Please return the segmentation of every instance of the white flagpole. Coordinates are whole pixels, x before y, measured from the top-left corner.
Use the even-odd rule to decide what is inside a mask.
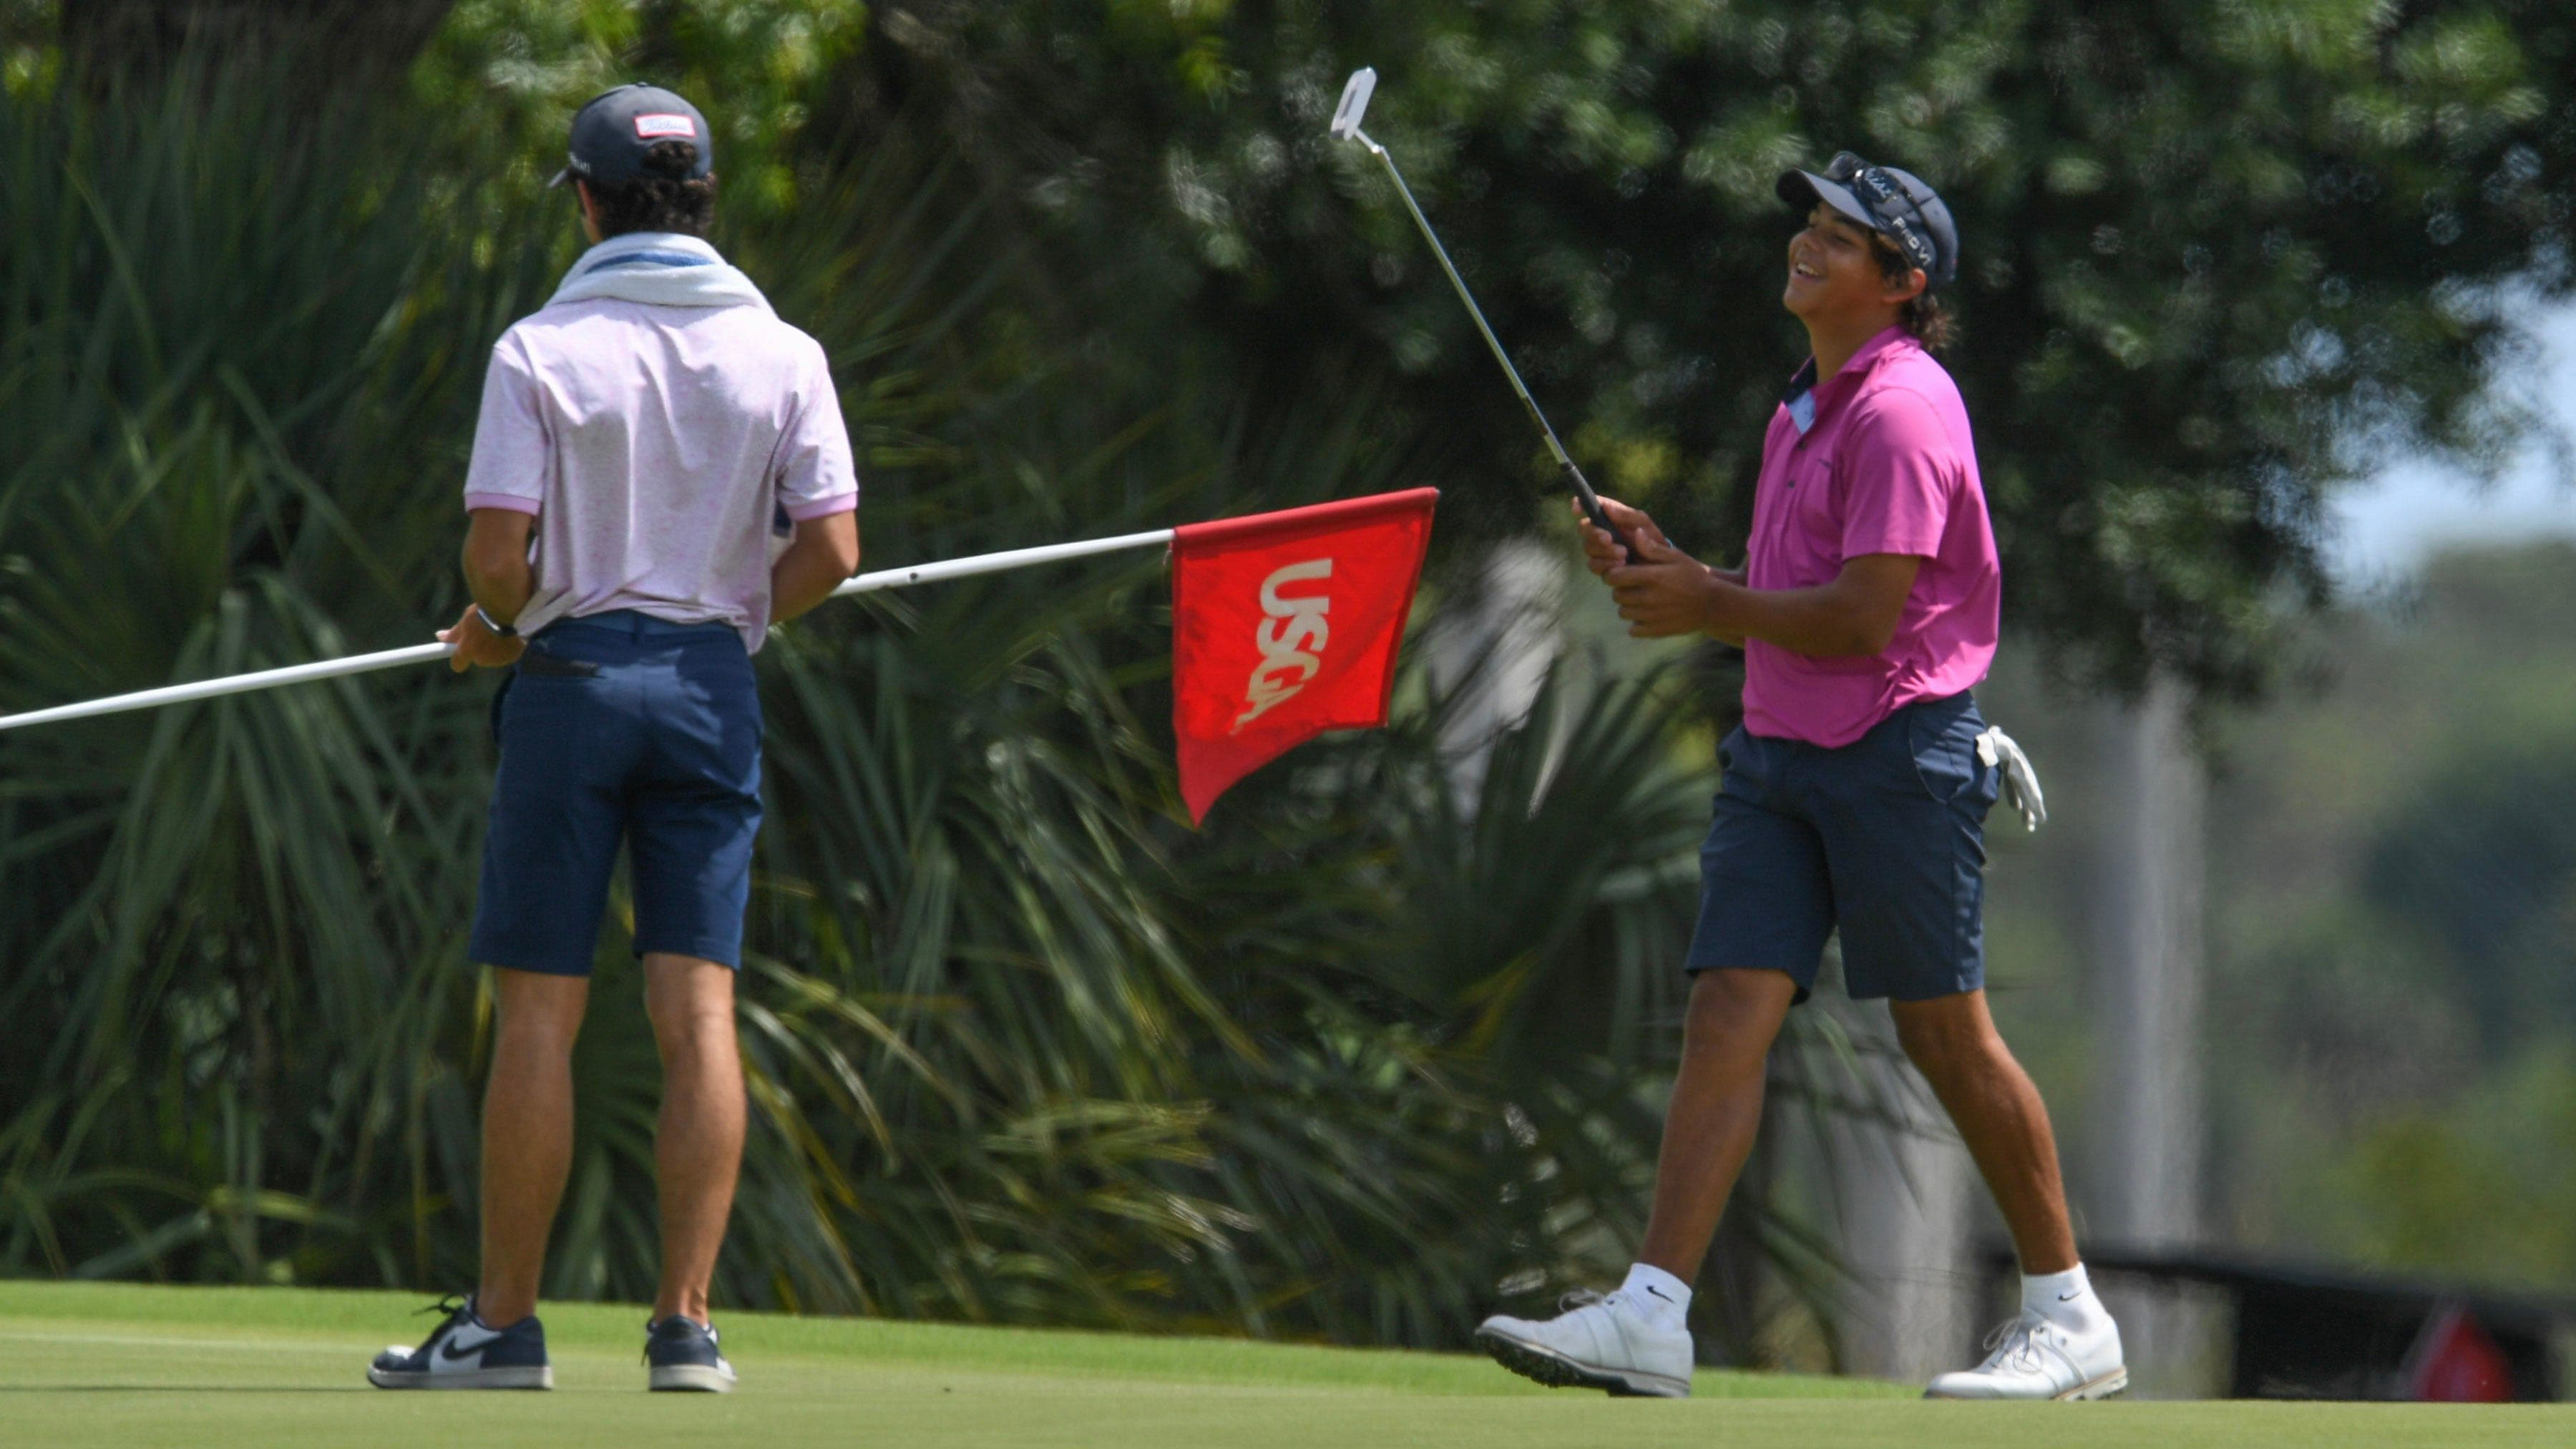
[[[431,643],[134,692],[78,703],[0,716],[0,731],[143,709],[446,659],[452,651],[448,644]],[[1114,551],[1168,544],[1176,532],[1166,529],[1108,538],[1012,550],[858,575],[834,590],[832,598],[1001,571]]]
[[[834,598],[1019,568],[1109,552],[1166,544],[1175,538],[1175,530],[1165,529],[1101,539],[1032,547],[858,575],[834,590]]]
[[[91,701],[0,716],[0,731],[47,723],[93,717],[366,672],[446,658],[451,646],[435,642],[421,645],[134,692]]]

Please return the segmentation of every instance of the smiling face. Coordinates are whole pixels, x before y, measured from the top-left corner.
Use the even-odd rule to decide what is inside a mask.
[[[1903,281],[1890,280],[1879,258],[1886,245],[1874,233],[1821,203],[1811,209],[1806,226],[1791,238],[1788,249],[1788,276],[1782,299],[1784,307],[1812,327],[1823,325],[1841,331],[1864,325],[1884,314],[1874,331],[1892,324],[1901,305],[1922,290],[1926,280],[1921,270],[1908,270]]]

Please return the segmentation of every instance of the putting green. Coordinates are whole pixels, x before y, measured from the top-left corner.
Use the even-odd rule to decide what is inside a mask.
[[[2219,1445],[2564,1445],[2576,1442],[2576,1409],[2260,1404],[1963,1405],[1919,1403],[1906,1385],[1702,1371],[1690,1403],[1631,1401],[1536,1389],[1480,1360],[1458,1356],[736,1314],[723,1318],[728,1352],[745,1376],[742,1392],[726,1397],[644,1394],[639,1309],[557,1305],[546,1312],[559,1389],[553,1394],[391,1394],[367,1388],[360,1371],[374,1349],[425,1332],[419,1298],[393,1294],[0,1282],[0,1421],[8,1443],[218,1448],[454,1441],[482,1445],[740,1445],[1115,1446],[1131,1449],[1380,1444],[1514,1449],[1519,1445],[1887,1446],[1891,1449]]]

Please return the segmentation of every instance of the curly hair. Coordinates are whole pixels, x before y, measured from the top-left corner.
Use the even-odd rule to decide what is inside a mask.
[[[1928,288],[1905,302],[1900,309],[1899,322],[1928,351],[1938,352],[1955,340],[1955,320]],[[1882,238],[1873,237],[1871,248],[1886,281],[1898,284],[1906,283],[1914,270],[1913,264]]]
[[[717,183],[713,174],[691,180],[689,174],[696,164],[699,150],[692,141],[662,140],[649,147],[643,162],[643,175],[619,187],[585,182],[594,201],[602,238],[633,232],[669,232],[704,237],[712,218]]]

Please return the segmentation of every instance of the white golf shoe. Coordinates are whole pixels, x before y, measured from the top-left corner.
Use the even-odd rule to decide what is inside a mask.
[[[1977,1368],[1939,1375],[1926,1387],[1925,1398],[1962,1399],[2092,1400],[2116,1394],[2127,1388],[2128,1378],[2117,1328],[2104,1317],[2101,1331],[2079,1337],[2034,1311],[2025,1309],[2019,1318],[1999,1326],[1984,1343],[1991,1353]]]
[[[1677,1313],[1654,1315],[1642,1310],[1624,1294],[1580,1291],[1565,1295],[1560,1316],[1542,1322],[1497,1315],[1484,1320],[1473,1337],[1503,1367],[1550,1387],[1595,1387],[1616,1396],[1689,1397],[1693,1355],[1692,1339]]]

